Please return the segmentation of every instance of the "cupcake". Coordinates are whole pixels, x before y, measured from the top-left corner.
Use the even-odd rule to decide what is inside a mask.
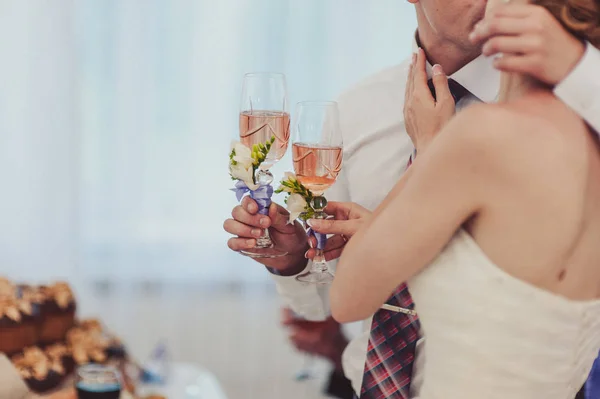
[[[103,327],[101,322],[97,319],[93,319],[89,318],[91,319],[78,320],[77,323],[77,327],[81,328],[82,330],[89,331],[96,331],[100,332],[103,331]]]
[[[44,352],[51,362],[60,362],[63,366],[67,374],[73,371],[75,364],[69,349],[65,344],[61,343],[57,343],[44,348]]]
[[[21,284],[16,287],[16,291],[17,297],[31,302],[34,307],[41,307],[46,299],[45,293],[44,293],[42,288],[40,287],[23,284]]]
[[[43,350],[38,347],[30,347],[23,350],[21,354],[13,356],[12,361],[15,367],[30,389],[37,393],[42,393],[56,388],[63,380],[65,376],[65,370],[60,360],[56,359],[52,360],[45,354]]]
[[[16,296],[16,288],[14,284],[9,280],[3,277],[0,277],[0,297],[7,296],[12,297]]]
[[[107,356],[112,359],[125,360],[127,357],[127,355],[124,344],[116,337],[111,337],[109,341],[109,346],[107,349]]]
[[[104,363],[107,361],[108,357],[106,352],[109,346],[109,340],[105,338],[101,332],[94,330],[85,330],[81,328],[72,328],[67,335],[67,342],[74,361],[77,366],[92,363]]]
[[[68,284],[64,283],[57,283],[53,285],[40,287],[40,291],[43,296],[44,300],[41,306],[41,322],[39,334],[39,339],[40,343],[45,345],[64,340],[68,330],[74,326],[76,305],[72,292]]]
[[[16,294],[19,299],[26,301],[31,304],[32,310],[32,314],[36,321],[37,329],[37,341],[41,337],[39,336],[41,327],[43,322],[41,315],[42,311],[42,307],[45,301],[45,296],[39,287],[21,284],[16,287],[17,289]]]
[[[36,319],[33,314],[33,310],[30,302],[11,296],[0,296],[0,352],[10,355],[20,351],[25,347],[35,345],[37,338],[37,330]]]
[[[103,327],[101,322],[96,319],[86,319],[77,322],[77,327],[82,330],[88,333],[94,332],[101,334],[103,339],[106,343],[107,347],[105,352],[108,358],[111,359],[122,360],[126,358],[126,353],[125,348],[121,341],[116,337],[108,332]]]

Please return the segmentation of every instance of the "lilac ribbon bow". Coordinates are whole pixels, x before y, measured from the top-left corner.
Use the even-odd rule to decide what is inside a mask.
[[[255,200],[259,208],[258,213],[264,215],[268,215],[268,209],[271,204],[271,198],[273,194],[273,187],[269,184],[265,185],[261,185],[257,190],[251,190],[243,181],[239,180],[235,183],[235,188],[230,190],[235,192],[237,200],[240,201],[247,192],[253,200]]]
[[[307,231],[307,235],[310,239],[310,237],[315,237],[317,241],[317,249],[324,250],[327,240],[327,235],[322,233],[319,233],[315,231],[311,228],[310,227]]]

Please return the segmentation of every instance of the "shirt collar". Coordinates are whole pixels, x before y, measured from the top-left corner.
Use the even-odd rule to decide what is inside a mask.
[[[464,87],[481,101],[488,103],[495,102],[499,93],[500,81],[500,72],[493,67],[492,58],[481,55],[467,64],[453,74],[449,76]],[[413,53],[416,53],[419,47],[416,34],[413,37]],[[428,77],[432,77],[432,66],[427,60],[426,67]]]

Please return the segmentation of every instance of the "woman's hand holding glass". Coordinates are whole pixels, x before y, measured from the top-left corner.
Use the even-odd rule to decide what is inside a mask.
[[[365,208],[353,202],[330,202],[323,211],[329,216],[325,219],[312,219],[307,222],[315,232],[330,235],[323,251],[326,260],[329,261],[340,257],[348,241],[371,220],[372,212]],[[381,308],[391,311],[413,315],[417,314],[413,310],[385,304]],[[308,240],[311,248],[306,254],[307,259],[312,259],[318,254],[314,248],[316,242],[313,236]]]
[[[329,202],[324,211],[329,216],[325,219],[312,219],[307,222],[312,229],[317,232],[323,234],[331,235],[328,239],[324,251],[325,260],[329,261],[340,257],[344,247],[350,238],[368,221],[372,214],[372,212],[361,206],[355,203],[349,202]],[[306,252],[306,257],[312,260],[316,255],[316,239],[312,236],[309,240],[310,249]]]

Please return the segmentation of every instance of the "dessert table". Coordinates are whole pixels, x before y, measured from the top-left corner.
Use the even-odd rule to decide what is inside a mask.
[[[150,384],[138,386],[137,389],[139,396],[154,395],[164,396],[168,399],[227,399],[227,398],[217,379],[213,374],[198,366],[191,363],[184,363],[172,362],[170,366],[169,376],[165,384]]]

